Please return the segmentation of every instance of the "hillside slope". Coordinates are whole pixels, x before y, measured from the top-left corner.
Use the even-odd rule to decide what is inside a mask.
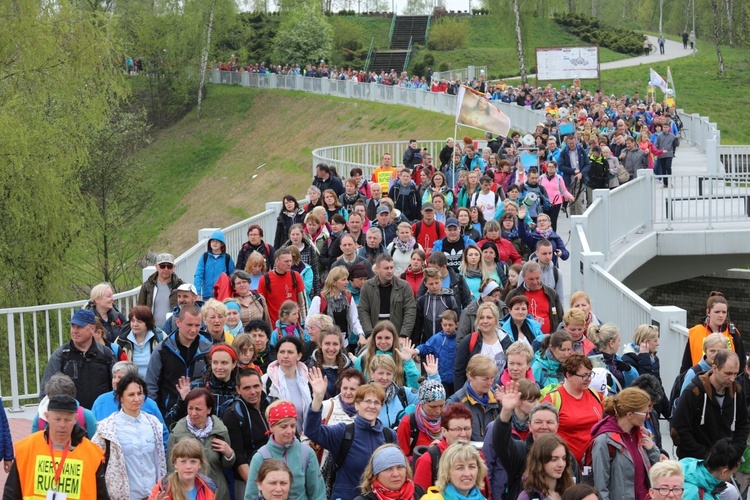
[[[263,210],[266,202],[280,200],[285,194],[302,195],[311,182],[311,151],[318,147],[350,143],[395,140],[444,138],[454,134],[453,117],[410,108],[306,94],[299,92],[270,91],[213,85],[205,104],[204,116],[199,122],[193,112],[179,123],[157,136],[153,144],[141,153],[140,159],[148,164],[154,185],[170,187],[152,201],[141,229],[150,233],[155,250],[166,249],[177,255],[195,243],[198,229],[206,227],[223,227]]]

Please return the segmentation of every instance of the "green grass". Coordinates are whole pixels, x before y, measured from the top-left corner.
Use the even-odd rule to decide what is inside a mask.
[[[488,66],[488,78],[493,79],[518,75],[520,71],[516,48],[515,32],[512,24],[502,23],[497,16],[474,16],[470,18],[470,33],[465,47],[451,51],[438,51],[422,50],[412,60],[411,65],[421,61],[427,51],[435,57],[434,70],[442,63],[447,63],[450,69],[464,68],[469,65]],[[535,64],[535,48],[552,45],[559,46],[581,45],[581,41],[566,32],[550,19],[529,16],[524,21],[524,50],[527,72],[532,73],[532,68]],[[619,60],[628,57],[606,49],[600,49],[600,62]]]
[[[649,79],[649,66],[666,79],[668,65],[671,70],[675,85],[677,107],[689,112],[709,117],[712,122],[716,122],[721,134],[721,143],[725,145],[738,144],[750,144],[750,123],[745,106],[740,103],[750,85],[750,49],[721,46],[725,64],[725,77],[718,77],[718,61],[713,43],[698,41],[698,49],[697,55],[685,57],[662,63],[602,71],[601,85],[606,94],[614,93],[619,96],[625,93],[631,94],[637,90],[645,94]],[[594,91],[600,83],[594,81],[582,81],[583,88]],[[551,83],[555,86],[571,83],[569,81],[545,82],[543,84]],[[657,100],[663,97],[661,91],[657,89]]]

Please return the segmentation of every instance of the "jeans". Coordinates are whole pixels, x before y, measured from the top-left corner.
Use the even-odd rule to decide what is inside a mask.
[[[672,157],[667,157],[665,158],[659,158],[656,165],[655,170],[657,175],[663,176],[667,176],[672,175]],[[667,187],[668,185],[668,177],[661,177],[664,186]]]

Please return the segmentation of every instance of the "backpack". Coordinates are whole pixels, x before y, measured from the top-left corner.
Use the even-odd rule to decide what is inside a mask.
[[[266,292],[269,293],[271,292],[271,285],[269,273],[268,272],[263,274],[263,276],[265,287]],[[296,271],[288,271],[292,273],[292,288],[296,290],[297,286],[296,273]]]
[[[416,414],[413,413],[409,415],[410,423],[410,437],[409,452],[409,456],[413,456],[415,447],[419,436],[419,431],[416,420]]]
[[[337,471],[345,462],[354,439],[355,424],[353,422],[346,424],[344,436],[340,446],[338,454],[335,459],[335,461],[331,460],[332,453],[329,453],[329,458],[323,468],[328,468],[328,475],[326,481],[326,487],[329,497],[336,480]],[[383,427],[383,434],[386,444],[394,443],[394,438],[392,432],[389,428]]]
[[[80,405],[78,405],[77,410],[77,423],[85,430],[87,430],[84,412],[84,408]],[[45,419],[40,415],[38,418],[38,429],[43,431],[46,427],[47,423]]]
[[[225,252],[225,271],[228,276],[231,274],[229,270],[230,258],[229,254]],[[204,252],[203,257],[203,262],[204,268],[205,268],[208,258],[208,252]]]
[[[392,258],[394,254],[397,249],[395,244],[394,244],[391,249],[390,251],[390,255]],[[419,244],[416,240],[416,238],[415,237],[415,242],[413,248],[411,249],[416,250],[419,248]]]
[[[548,393],[548,397],[549,396],[552,403],[556,408],[559,412],[561,408],[562,404],[562,399],[559,393],[559,386],[553,390]],[[593,389],[589,387],[588,389],[596,398],[600,402],[602,401],[601,396]]]
[[[421,220],[416,222],[415,227],[415,231],[414,236],[415,242],[418,240],[422,225],[422,221]],[[436,225],[436,236],[438,240],[442,239],[445,235],[440,236],[440,225],[436,219],[434,222]],[[392,257],[393,253],[391,253]]]
[[[427,446],[423,454],[416,458],[413,457],[412,470],[415,470],[416,466],[417,459],[420,458],[426,454],[429,454],[431,458],[432,472],[431,484],[435,484],[438,474],[439,462],[441,455],[440,451],[437,445]]]
[[[588,186],[593,189],[601,189],[608,188],[609,184],[609,166],[607,161],[603,157],[600,158],[601,162],[597,161],[592,158],[590,164],[590,168],[588,172]]]
[[[478,199],[478,197],[481,193],[481,190],[477,190],[472,196],[471,202],[470,202],[469,206],[471,207],[475,206]],[[494,192],[495,198],[495,206],[497,209],[498,202],[500,197],[498,193],[496,191]]]
[[[585,450],[581,463],[581,475],[583,484],[593,485],[594,483],[592,463],[592,453],[594,442],[593,438]],[[614,445],[608,442],[607,446],[609,454],[610,465],[614,459],[618,450]],[[620,435],[616,433],[608,433],[611,438],[620,444],[622,450],[625,446]]]
[[[672,387],[670,392],[669,401],[669,407],[671,412],[673,412],[677,405],[679,398],[681,394],[681,389],[688,371],[692,370],[695,376],[699,375],[702,371],[701,365],[693,365],[690,369],[683,372],[678,375],[675,379]]]
[[[301,448],[300,448],[302,467],[302,472],[305,476],[309,460],[310,455],[312,451],[311,448],[304,443],[300,443]],[[263,459],[265,461],[273,458],[267,445],[263,445],[257,452]]]
[[[469,343],[469,355],[473,351],[478,341],[479,335],[479,331],[475,331],[471,333]],[[504,352],[513,342],[509,334],[505,338],[501,339],[501,346]]]

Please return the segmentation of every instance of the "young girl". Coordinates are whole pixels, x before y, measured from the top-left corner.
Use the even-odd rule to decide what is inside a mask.
[[[501,297],[503,301],[508,294],[518,286],[518,280],[522,269],[522,265],[516,264],[509,267],[508,277],[508,281],[503,290]]]
[[[396,366],[393,376],[393,380],[397,386],[406,386],[415,389],[419,388],[418,379],[420,375],[419,369],[412,359],[404,362],[399,354],[396,352],[399,348],[399,336],[393,323],[387,320],[384,320],[377,323],[373,329],[372,333],[368,339],[364,352],[354,360],[354,368],[363,372],[367,370],[370,362],[375,355],[382,354],[388,355],[393,358]],[[404,342],[411,344],[408,340]]]
[[[238,371],[246,369],[254,369],[263,376],[263,371],[260,366],[254,363],[256,355],[256,349],[254,340],[252,336],[243,334],[235,337],[232,346],[235,350],[237,354],[237,365]]]
[[[232,298],[228,298],[223,301],[227,309],[225,328],[230,333],[236,338],[239,334],[244,332],[241,320],[241,307],[238,301]]]
[[[351,360],[345,355],[345,351],[342,344],[342,332],[335,326],[329,326],[320,329],[317,341],[317,348],[312,354],[308,363],[309,367],[317,366],[327,379],[328,387],[325,395],[325,399],[329,399],[334,397],[339,394],[340,389],[338,384],[339,374],[352,365]]]
[[[538,385],[540,389],[550,388],[556,386],[564,381],[562,370],[562,365],[569,356],[571,352],[572,340],[570,336],[567,332],[558,330],[549,335],[545,335],[541,343],[540,349],[536,352],[531,366]]]
[[[270,345],[275,346],[280,337],[291,336],[298,338],[304,343],[309,340],[309,336],[299,324],[299,307],[297,303],[288,299],[282,305],[279,310],[279,319],[276,323],[275,328],[270,337]]]
[[[460,268],[460,272],[466,281],[468,287],[472,295],[472,300],[478,300],[480,297],[479,288],[482,281],[487,277],[484,272],[484,267],[482,264],[482,253],[476,245],[468,245],[464,251]]]
[[[526,471],[526,477],[524,481],[524,489],[518,497],[518,500],[529,500],[533,499],[546,500],[562,500],[562,492],[574,485],[568,462],[569,452],[564,440],[556,434],[544,434],[536,439],[527,456]]]
[[[451,205],[447,203],[446,196],[440,194],[433,196],[432,200],[435,210],[435,220],[444,223],[448,217],[453,217],[453,214],[450,210]],[[453,196],[452,192],[447,192],[452,201]]]
[[[205,461],[202,444],[197,439],[183,439],[176,443],[173,448],[170,459],[174,467],[175,472],[160,479],[158,483],[154,486],[148,500],[186,500],[194,498],[198,500],[212,500],[216,497],[207,482],[205,476],[201,476],[199,473]]]

